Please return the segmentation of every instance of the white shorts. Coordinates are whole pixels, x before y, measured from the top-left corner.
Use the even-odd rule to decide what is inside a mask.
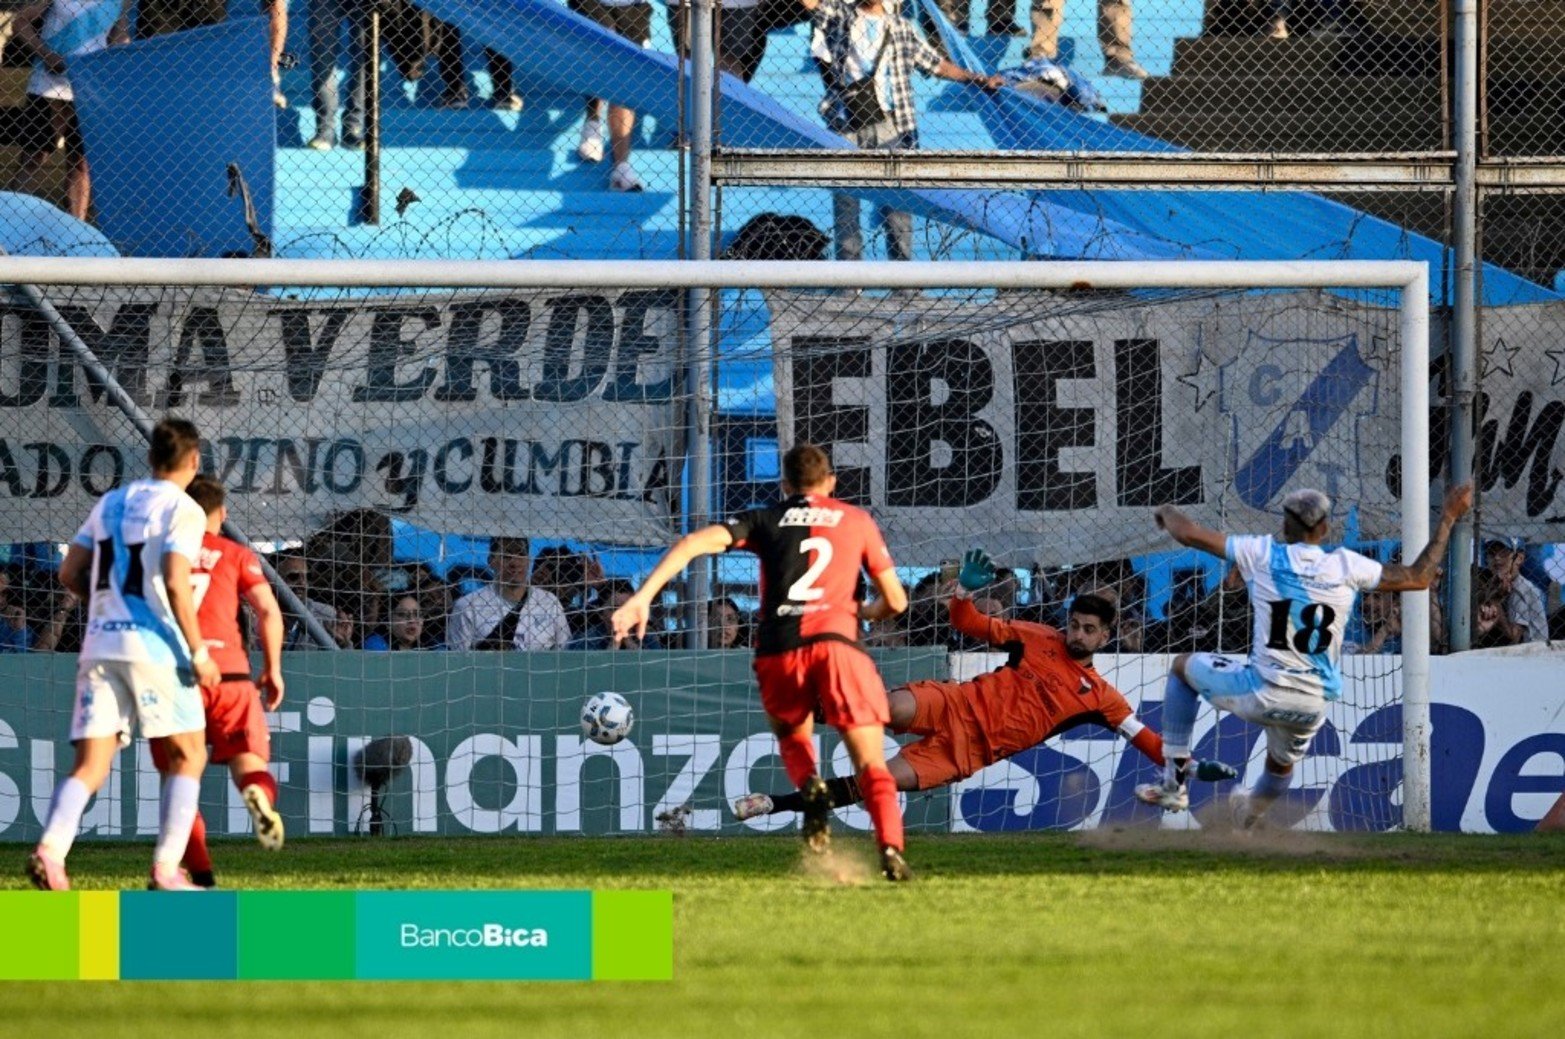
[[[81,661],[78,665],[75,702],[69,739],[73,740],[118,736],[125,744],[137,722],[143,738],[152,739],[188,732],[205,730],[204,706],[198,685],[185,685],[175,667],[137,662],[111,661]]]
[[[1266,731],[1268,753],[1278,763],[1295,765],[1304,758],[1314,735],[1325,724],[1327,703],[1320,695],[1301,690],[1268,684],[1245,659],[1197,652],[1187,659],[1185,673],[1188,684],[1213,706],[1263,727]]]

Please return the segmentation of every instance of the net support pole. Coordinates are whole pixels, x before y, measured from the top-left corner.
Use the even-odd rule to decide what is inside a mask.
[[[1402,406],[1401,417],[1402,484],[1401,517],[1404,560],[1410,561],[1430,540],[1430,459],[1428,429],[1429,287],[1427,268],[1419,264],[1420,274],[1402,288],[1399,313],[1400,322]],[[1403,759],[1403,827],[1409,830],[1426,831],[1431,828],[1430,693],[1430,591],[1402,592],[1403,669],[1402,674]]]
[[[1449,362],[1450,481],[1455,485],[1472,479],[1475,468],[1474,405],[1477,387],[1476,296],[1477,259],[1476,248],[1478,195],[1476,187],[1478,92],[1478,61],[1477,0],[1452,0],[1454,39],[1453,124],[1455,151],[1452,242],[1453,256],[1453,304]],[[1454,652],[1470,649],[1470,584],[1473,555],[1474,526],[1470,513],[1455,524],[1451,540],[1449,576],[1450,606],[1448,616],[1450,649]]]
[[[62,343],[68,347],[86,372],[103,385],[112,403],[149,442],[155,423],[141,408],[63,316],[35,285],[19,284],[17,288],[33,307],[40,312]],[[312,638],[324,648],[337,649],[337,645],[320,622],[276,572],[266,560],[258,555],[265,576],[287,608],[300,618]],[[231,520],[222,525],[224,534],[235,541],[250,547],[250,541]]]
[[[381,90],[379,56],[381,39],[381,6],[379,0],[373,0],[368,6],[365,25],[363,29],[366,41],[361,74],[364,78],[365,119],[364,136],[364,180],[359,199],[358,213],[360,224],[377,225],[381,222]],[[452,72],[442,69],[443,73],[449,76]]]
[[[714,0],[695,0],[690,10],[691,83],[690,256],[694,262],[712,261],[712,231],[711,184],[714,125],[713,97],[716,65],[713,30]],[[690,398],[687,446],[688,473],[686,530],[697,530],[708,523],[711,509],[712,357],[713,291],[699,285],[689,290],[688,383]],[[713,560],[704,556],[690,565],[687,588],[687,625],[689,649],[705,647],[708,610],[713,584]]]

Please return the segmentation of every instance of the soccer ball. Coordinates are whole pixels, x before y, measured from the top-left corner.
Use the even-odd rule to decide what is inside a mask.
[[[600,692],[589,698],[584,704],[581,719],[583,734],[597,744],[608,746],[616,744],[628,736],[633,726],[634,716],[632,707],[622,696],[614,692]]]

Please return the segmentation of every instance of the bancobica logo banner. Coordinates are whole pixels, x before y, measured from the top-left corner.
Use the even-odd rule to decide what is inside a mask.
[[[227,485],[235,518],[252,537],[294,537],[335,510],[364,506],[390,511],[437,530],[564,537],[591,530],[618,541],[658,538],[668,529],[670,460],[679,442],[677,347],[680,296],[661,291],[440,293],[294,299],[240,290],[50,290],[63,319],[142,410],[155,415],[172,411],[195,420],[207,439],[205,466]],[[0,308],[0,496],[29,500],[27,509],[0,509],[0,540],[68,539],[96,496],[144,472],[145,443],[56,328],[30,307]]]

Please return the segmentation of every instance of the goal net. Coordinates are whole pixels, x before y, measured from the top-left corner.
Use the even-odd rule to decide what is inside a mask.
[[[285,610],[287,700],[268,720],[290,834],[770,832],[798,825],[791,813],[735,819],[734,798],[788,787],[749,670],[759,570],[737,552],[696,570],[664,596],[646,644],[613,649],[605,619],[681,530],[776,498],[779,446],[810,439],[830,449],[843,495],[876,515],[913,599],[907,615],[865,633],[888,685],[968,678],[1006,662],[1007,649],[951,629],[946,609],[955,559],[984,546],[1003,568],[978,605],[1007,620],[1061,626],[1073,597],[1093,592],[1115,601],[1120,617],[1096,665],[1155,729],[1171,654],[1248,651],[1252,619],[1245,591],[1225,584],[1225,564],[1173,545],[1151,522],[1154,507],[1171,502],[1228,533],[1273,533],[1286,491],[1319,486],[1337,501],[1335,538],[1384,561],[1428,536],[1427,291],[1420,266],[1394,263],[818,264],[51,261],[0,260],[0,543],[9,543],[3,636],[20,652],[0,659],[0,840],[32,840],[71,755],[66,739],[84,611],[53,583],[61,552],[98,495],[143,473],[147,424],[171,412],[194,420],[204,436],[204,468],[226,486],[230,534],[258,551]],[[1346,628],[1343,693],[1280,809],[1290,824],[1319,829],[1427,827],[1428,596],[1366,597]],[[1081,725],[1036,746],[1006,745],[1029,722],[1024,705],[989,737],[1014,754],[949,787],[906,795],[913,828],[982,831],[1197,823],[1159,816],[1130,795],[1155,767],[1110,730]],[[125,750],[83,823],[89,838],[154,833],[158,783],[141,743]],[[1258,729],[1202,709],[1195,752],[1255,775],[1265,750]],[[588,741],[580,723],[584,699],[611,689],[634,706],[634,730],[613,747]],[[202,800],[213,833],[244,833],[249,819],[226,777],[211,769]],[[818,738],[825,773],[847,774],[847,751],[829,730]],[[1196,820],[1225,786],[1193,790]],[[847,806],[838,820],[867,829],[867,813]]]

